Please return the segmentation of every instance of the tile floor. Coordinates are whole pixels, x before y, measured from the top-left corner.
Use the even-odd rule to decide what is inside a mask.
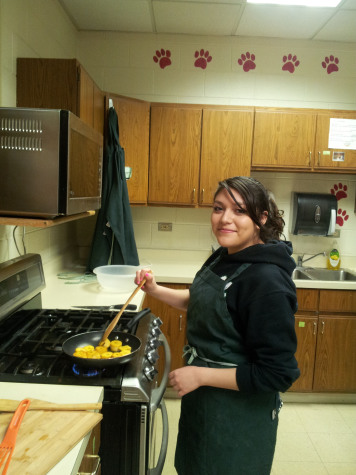
[[[356,404],[340,404],[306,403],[284,402],[280,417],[276,450],[271,475],[356,475]],[[167,457],[162,475],[177,475],[174,466],[174,453],[180,407],[180,400],[165,398],[169,422],[169,444]]]

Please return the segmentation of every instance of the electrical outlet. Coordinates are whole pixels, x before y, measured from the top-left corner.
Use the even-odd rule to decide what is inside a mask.
[[[159,222],[158,225],[158,231],[172,231],[172,223],[165,223]]]

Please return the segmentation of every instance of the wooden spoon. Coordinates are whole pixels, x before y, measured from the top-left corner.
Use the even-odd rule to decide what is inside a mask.
[[[110,334],[117,324],[120,318],[127,306],[134,297],[145,283],[146,283],[146,278],[144,278],[133,292],[121,309],[111,322],[105,331],[101,340],[99,344],[99,346],[104,344],[106,340],[109,336]]]

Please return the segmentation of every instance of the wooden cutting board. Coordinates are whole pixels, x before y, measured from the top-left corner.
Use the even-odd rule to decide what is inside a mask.
[[[94,427],[99,423],[102,418],[102,414],[84,411],[42,411],[28,411],[23,420],[18,433],[14,452],[9,466],[8,475],[44,475],[54,466]],[[0,442],[2,440],[13,415],[13,413],[4,413],[0,415]]]

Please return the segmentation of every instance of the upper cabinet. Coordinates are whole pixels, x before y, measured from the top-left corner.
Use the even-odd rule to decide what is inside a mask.
[[[255,115],[254,136],[252,158],[252,167],[258,168],[311,169],[313,161],[314,144],[316,125],[316,113],[307,110],[285,109],[262,109],[256,108]]]
[[[151,113],[150,158],[149,175],[149,193],[148,202],[152,204],[172,204],[190,206],[210,206],[219,181],[234,175],[250,175],[250,166],[253,130],[253,108],[237,108],[156,104],[151,104]]]
[[[150,152],[149,183],[148,203],[153,204],[172,204],[190,206],[197,204],[198,200],[199,174],[201,143],[201,131],[202,111],[201,107],[159,104],[151,104]]]
[[[106,104],[108,107],[108,98],[112,99],[116,111],[118,115],[120,145],[124,148],[125,154],[125,165],[132,168],[132,176],[127,182],[130,204],[143,205],[147,203],[148,185],[149,142],[150,104],[147,102],[116,95],[112,94],[107,94]]]
[[[297,171],[335,172],[356,171],[356,151],[340,148],[334,149],[329,147],[330,119],[356,119],[356,111],[343,111],[300,109],[282,109],[256,108],[255,113],[254,136],[252,158],[252,169],[265,170],[271,169]]]
[[[199,205],[211,205],[214,194],[217,188],[218,182],[229,177],[240,175],[241,176],[250,176],[250,170],[253,130],[253,121],[254,113],[252,108],[241,109],[213,108],[203,108],[201,164],[200,175],[200,188]]]
[[[318,111],[315,143],[314,166],[315,171],[327,170],[334,171],[356,170],[356,150],[353,150],[341,148],[329,148],[330,119],[339,119],[356,120],[356,111],[334,111],[326,110],[324,111]],[[355,137],[355,132],[353,132],[353,136]],[[344,123],[347,127],[347,122]]]
[[[76,59],[54,59],[32,58],[17,58],[17,107],[64,109],[71,111],[103,135],[104,129],[104,95],[86,71]]]

